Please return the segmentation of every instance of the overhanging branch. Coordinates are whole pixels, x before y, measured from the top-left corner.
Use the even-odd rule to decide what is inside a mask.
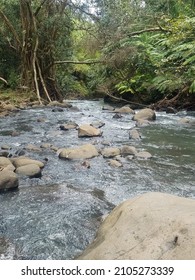
[[[145,29],[138,31],[136,31],[128,34],[127,33],[128,37],[136,36],[134,35],[139,35],[144,33],[153,32],[161,32],[159,31],[163,32],[161,31],[165,32],[169,32],[170,30],[163,29],[162,27],[158,27],[154,28],[151,28]]]
[[[56,61],[52,64],[100,64],[105,62],[100,60],[85,61],[74,61],[66,60],[64,61]]]

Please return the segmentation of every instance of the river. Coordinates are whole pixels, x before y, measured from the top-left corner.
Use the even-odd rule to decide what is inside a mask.
[[[99,148],[103,148],[102,141],[107,142],[112,146],[132,145],[136,147],[138,151],[146,150],[154,156],[149,160],[142,160],[136,159],[124,160],[122,168],[114,168],[108,165],[108,161],[101,156],[90,160],[90,168],[83,167],[79,161],[64,161],[58,158],[57,154],[49,149],[45,149],[39,152],[25,151],[25,155],[35,159],[47,161],[42,173],[42,177],[32,179],[21,177],[18,190],[0,194],[0,259],[72,259],[79,255],[93,239],[101,222],[101,217],[107,214],[117,205],[127,199],[142,193],[152,191],[164,192],[186,197],[195,198],[195,126],[179,124],[179,118],[186,117],[195,120],[195,113],[182,111],[175,115],[157,111],[157,119],[150,125],[139,129],[142,136],[141,141],[135,142],[129,139],[129,130],[136,126],[131,115],[124,115],[119,119],[114,119],[112,113],[102,110],[103,100],[93,101],[79,100],[81,101],[71,101],[71,104],[78,107],[79,111],[65,109],[61,112],[52,112],[52,108],[38,108],[22,110],[13,116],[0,118],[0,142],[1,146],[6,144],[11,147],[10,156],[14,156],[25,148],[29,143],[39,146],[44,143],[50,143],[60,148],[81,145],[85,143],[93,143]],[[77,130],[62,131],[59,126],[67,121],[72,121],[78,124],[101,121],[106,124],[101,128],[103,136],[95,138],[78,138]],[[13,130],[19,131],[19,135],[14,137],[10,136]],[[37,122],[38,118],[45,121]]]

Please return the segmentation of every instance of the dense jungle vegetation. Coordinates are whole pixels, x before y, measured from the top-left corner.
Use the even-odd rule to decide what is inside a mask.
[[[66,98],[84,98],[104,96],[113,96],[117,99],[124,99],[130,102],[145,104],[156,104],[156,108],[165,106],[174,106],[179,108],[194,109],[195,103],[195,0],[189,0],[93,0],[15,0],[0,0],[0,94],[5,90],[15,90],[27,94],[34,92],[40,103],[44,101],[59,100]]]

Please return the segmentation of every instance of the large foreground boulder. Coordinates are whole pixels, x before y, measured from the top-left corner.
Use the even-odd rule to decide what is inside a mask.
[[[142,259],[191,260],[195,260],[195,200],[184,198],[162,193],[147,193],[126,201],[115,208],[102,224],[93,243],[89,246],[79,258],[80,259],[94,260],[101,259],[113,260],[114,259]]]
[[[2,170],[0,173],[0,191],[9,190],[18,188],[19,183],[17,175],[12,171],[6,170]]]
[[[152,121],[156,119],[156,116],[155,111],[151,110],[153,109],[145,108],[147,109],[143,109],[139,111],[133,116],[133,120],[135,121],[144,120]]]
[[[60,149],[58,153],[59,153],[59,158],[68,160],[75,159],[89,159],[98,156],[99,154],[95,146],[91,144],[86,144],[78,147],[68,148],[66,148]]]

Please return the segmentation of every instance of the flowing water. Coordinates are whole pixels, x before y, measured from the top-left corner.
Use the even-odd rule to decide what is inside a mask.
[[[58,158],[57,154],[49,149],[44,149],[39,152],[25,150],[25,155],[35,159],[46,161],[41,177],[32,179],[21,177],[19,190],[0,194],[0,259],[72,259],[82,252],[93,239],[101,222],[102,215],[108,214],[115,206],[127,199],[142,193],[150,191],[165,192],[181,196],[195,198],[195,125],[183,125],[179,123],[179,119],[186,116],[187,112],[181,112],[175,115],[168,115],[164,113],[157,113],[157,120],[150,125],[139,129],[143,140],[135,142],[129,139],[129,129],[136,127],[131,115],[125,115],[119,119],[114,119],[112,114],[106,111],[102,111],[103,101],[98,101],[71,101],[72,105],[77,106],[80,111],[74,111],[65,108],[63,112],[52,112],[52,108],[39,108],[22,110],[15,115],[0,119],[0,145],[7,145],[11,147],[10,156],[14,156],[21,151],[30,143],[40,147],[41,144],[48,143],[52,144],[59,148],[81,145],[85,143],[94,143],[99,149],[103,147],[102,141],[109,142],[111,146],[134,145],[138,151],[146,150],[152,154],[153,158],[149,160],[142,160],[136,159],[128,160],[124,159],[122,168],[113,168],[108,165],[108,161],[100,156],[90,160],[90,168],[83,167],[80,161],[64,161]],[[78,130],[61,131],[59,126],[68,121],[73,121],[78,124],[102,121],[106,124],[101,128],[104,136],[95,138],[78,138]],[[10,136],[15,129],[20,135],[14,137]],[[192,111],[188,117],[194,121],[195,115]],[[37,122],[38,119],[44,119],[44,122]]]

